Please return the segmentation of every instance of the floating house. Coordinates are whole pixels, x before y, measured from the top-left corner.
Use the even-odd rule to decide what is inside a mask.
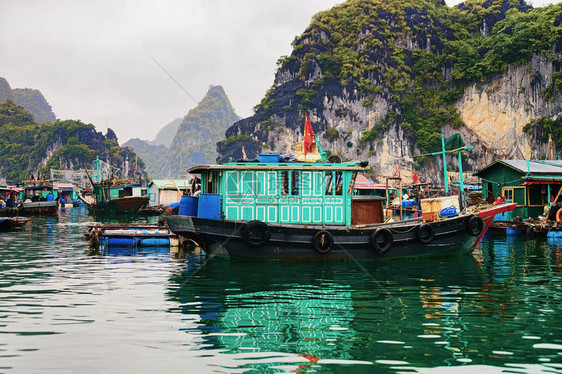
[[[355,183],[355,189],[357,195],[373,195],[382,197],[386,197],[386,185],[384,184],[376,183],[362,174],[358,174]]]
[[[56,197],[61,203],[61,197],[66,203],[71,203],[76,202],[78,198],[78,194],[77,189],[72,183],[53,182],[53,189],[56,193]]]
[[[519,216],[525,218],[536,218],[544,212],[544,207],[554,201],[561,201],[560,195],[562,184],[562,160],[499,160],[487,166],[474,174],[482,180],[482,197],[488,201],[492,201],[501,196],[508,202],[518,203],[516,209],[508,213],[507,220]]]
[[[191,192],[191,179],[168,179],[166,180],[153,180],[148,186],[149,191],[148,192],[150,197],[149,204],[151,206],[157,206],[162,205],[167,206],[172,203],[180,201],[181,197],[186,191]]]

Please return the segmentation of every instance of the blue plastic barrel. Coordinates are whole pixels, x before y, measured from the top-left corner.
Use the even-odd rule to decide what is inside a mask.
[[[181,197],[179,209],[179,215],[188,216],[197,216],[198,208],[198,198],[196,197],[185,195]]]
[[[220,198],[220,194],[209,194],[211,193],[203,194],[203,193],[199,195],[198,210],[198,217],[203,218],[218,220],[220,220],[221,213]]]
[[[169,238],[141,238],[140,243],[141,246],[160,247],[169,246],[170,244]]]
[[[107,246],[118,247],[134,247],[135,245],[135,238],[119,238],[109,237],[107,241]]]

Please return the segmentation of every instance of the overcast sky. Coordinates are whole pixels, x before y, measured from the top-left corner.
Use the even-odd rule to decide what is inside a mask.
[[[252,115],[252,110],[273,83],[278,57],[292,53],[291,41],[308,26],[313,15],[344,1],[340,0],[177,0],[131,1],[107,0],[0,0],[0,76],[5,77],[13,88],[35,88],[41,91],[51,105],[56,116],[61,119],[78,119],[95,125],[98,130],[105,133],[108,126],[116,132],[121,144],[132,137],[152,140],[160,128],[176,118],[182,117],[196,104],[186,91],[198,101],[204,96],[210,85],[222,85],[238,115],[245,117]],[[560,0],[533,0],[535,7],[556,2]],[[148,54],[152,56],[183,88],[178,85]],[[461,2],[457,0],[445,0],[450,6]]]

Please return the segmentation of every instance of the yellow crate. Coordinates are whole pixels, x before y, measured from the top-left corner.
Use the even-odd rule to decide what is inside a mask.
[[[446,207],[455,206],[459,212],[460,210],[458,196],[445,196],[445,197],[422,199],[420,201],[423,220],[427,222],[432,221],[439,220],[439,212]]]

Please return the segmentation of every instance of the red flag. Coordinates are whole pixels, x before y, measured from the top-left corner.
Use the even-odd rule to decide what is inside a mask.
[[[314,140],[314,133],[310,122],[307,114],[305,112],[305,119],[304,136],[303,147],[305,156],[309,151]]]
[[[420,183],[420,180],[418,175],[416,171],[415,170],[414,168],[413,171],[413,182],[416,183]]]

